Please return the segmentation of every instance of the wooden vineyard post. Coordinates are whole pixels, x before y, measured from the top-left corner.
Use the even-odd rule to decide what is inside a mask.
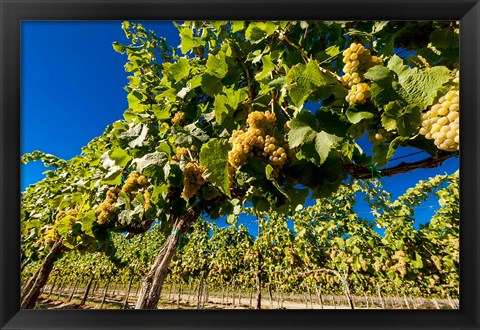
[[[232,281],[231,287],[232,293],[232,308],[235,308],[235,281],[233,278]]]
[[[53,283],[51,286],[49,293],[47,297],[49,298],[51,295],[53,291],[58,278],[58,276],[55,276]]]
[[[110,280],[108,280],[105,286],[103,295],[101,303],[99,308],[102,309],[106,299],[108,289],[110,282]]]
[[[125,295],[124,303],[123,304],[122,309],[126,309],[126,308],[128,304],[128,299],[131,291],[132,283],[134,278],[134,274],[132,273],[130,277],[129,283],[127,291]]]
[[[205,288],[205,294],[204,305],[206,301],[207,304],[208,303],[209,297],[209,287],[208,283],[206,283]]]
[[[95,275],[93,272],[92,274],[87,285],[87,287],[85,291],[85,293],[80,304],[83,305],[85,305],[90,289],[94,279]]]
[[[267,286],[268,290],[269,298],[269,303],[270,309],[273,309],[273,301],[272,292],[271,283],[269,282]]]
[[[313,300],[310,286],[307,286],[308,292],[310,303],[311,309],[313,309],[314,308],[313,304]]]
[[[203,278],[203,273],[202,273],[198,287],[197,296],[197,309],[200,309],[201,305],[202,296],[203,286],[204,276]]]
[[[92,296],[94,296],[97,288],[98,286],[99,281],[98,280],[94,280],[94,285],[92,291]]]
[[[249,304],[249,308],[252,308],[253,292],[253,287],[254,286],[250,287],[250,295]]]
[[[379,284],[377,285],[378,295],[379,297],[381,302],[382,308],[383,309],[385,309],[385,302],[383,297],[381,293],[381,286],[383,286]]]
[[[403,297],[404,301],[407,308],[408,309],[410,309],[410,305],[409,304],[406,296],[404,292]]]
[[[169,290],[167,298],[169,300],[173,299],[172,298],[172,294],[174,283],[172,282],[169,286]]]
[[[69,303],[73,298],[79,281],[78,278],[74,283],[72,292],[71,293],[68,299]]]
[[[180,306],[181,297],[182,291],[182,284],[181,280],[179,286],[178,290],[177,303],[177,308],[181,307]]]
[[[317,286],[316,287],[316,292],[318,301],[321,307],[321,309],[325,308],[323,306],[323,300],[321,290],[321,285]]]
[[[192,291],[192,283],[193,282],[189,281],[188,291],[187,298],[187,304],[191,303],[190,302],[190,299]]]

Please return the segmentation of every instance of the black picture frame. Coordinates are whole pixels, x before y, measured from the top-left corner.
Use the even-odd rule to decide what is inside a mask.
[[[218,329],[457,329],[479,329],[479,264],[480,178],[479,174],[480,128],[479,76],[480,42],[480,5],[478,1],[467,0],[377,1],[330,0],[326,1],[290,0],[222,0],[180,0],[174,1],[122,0],[116,1],[0,0],[1,65],[0,161],[0,329]],[[370,310],[360,311],[338,310],[272,310],[268,311],[240,310],[209,311],[165,310],[20,310],[19,296],[20,290],[20,202],[20,88],[20,60],[21,20],[121,20],[147,20],[219,19],[258,20],[280,19],[287,20],[460,20],[460,41],[462,94],[460,184],[461,191],[460,262],[461,283],[460,288],[460,310]]]

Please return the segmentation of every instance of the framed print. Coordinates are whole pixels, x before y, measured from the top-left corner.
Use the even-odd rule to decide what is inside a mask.
[[[479,191],[479,36],[480,6],[477,1],[372,2],[326,1],[179,1],[61,1],[1,1],[1,190],[0,329],[100,328],[143,329],[227,328],[412,329],[478,329]]]

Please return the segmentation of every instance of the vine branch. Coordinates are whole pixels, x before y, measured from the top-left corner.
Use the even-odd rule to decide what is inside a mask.
[[[383,176],[389,177],[397,174],[409,172],[416,169],[423,168],[434,168],[442,164],[446,160],[456,155],[449,152],[439,152],[437,158],[431,157],[416,162],[408,163],[402,162],[395,166],[381,170],[377,171]],[[372,173],[371,169],[355,164],[349,164],[345,168],[350,175],[357,179],[369,179],[373,177],[374,173]]]

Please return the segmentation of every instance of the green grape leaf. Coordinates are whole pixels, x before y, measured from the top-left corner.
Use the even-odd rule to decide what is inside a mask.
[[[219,78],[221,78],[225,77],[228,71],[228,65],[226,61],[226,56],[224,52],[219,52],[217,55],[209,54],[206,65],[206,70],[205,72]]]
[[[288,188],[284,188],[283,191],[287,194],[288,198],[288,202],[284,205],[280,207],[277,208],[276,211],[286,213],[292,210],[298,211],[305,203],[306,200],[309,194],[309,190],[307,189]]]
[[[232,32],[235,33],[243,30],[245,25],[245,22],[243,21],[233,21],[231,25]]]
[[[157,182],[163,182],[168,175],[169,167],[166,166],[169,160],[168,154],[162,151],[155,151],[155,152],[147,154],[140,158],[134,159],[135,160],[131,163],[136,166],[136,170],[150,177],[156,176]]]
[[[177,124],[174,128],[174,133],[176,134],[175,139],[175,143],[180,146],[185,147],[189,147],[193,145],[198,145],[205,142],[209,140],[209,135],[204,132],[200,127],[198,127],[193,123],[182,127]]]
[[[143,112],[146,108],[146,107],[143,103],[142,105],[143,96],[144,95],[137,91],[132,91],[127,95],[127,99],[129,108],[130,109],[135,113],[139,113]]]
[[[283,87],[286,84],[287,80],[285,76],[280,76],[268,82],[267,85],[270,87],[279,88],[279,89]]]
[[[224,94],[219,94],[215,97],[214,106],[215,118],[218,124],[222,124],[228,119],[233,117],[233,115],[239,104],[245,100],[248,97],[247,88],[243,88],[236,90],[230,89],[226,89]]]
[[[398,147],[408,139],[408,138],[400,136],[397,137],[388,144],[380,144],[374,145],[372,151],[374,154],[373,161],[377,167],[381,167],[386,165],[391,157],[393,156]]]
[[[381,117],[381,122],[383,127],[388,131],[392,131],[396,129],[397,129],[397,119],[400,115],[402,111],[402,107],[400,103],[397,101],[392,101],[385,106],[384,111],[384,112]]]
[[[70,233],[72,226],[71,219],[73,218],[69,215],[67,215],[60,219],[57,223],[57,228],[58,232],[63,238],[67,238]]]
[[[407,140],[405,137],[400,136],[398,137],[397,137],[391,141],[388,147],[388,152],[387,150],[386,158],[389,160],[394,154],[398,148],[403,142]]]
[[[289,70],[286,77],[287,81],[287,90],[289,91],[289,95],[296,107],[300,107],[308,98],[310,94],[321,87],[332,86],[332,87],[338,84],[338,82],[332,74],[328,72],[322,72],[319,67],[317,62],[311,59],[306,65],[301,63],[294,66]]]
[[[397,127],[398,133],[402,136],[409,136],[418,132],[419,128],[421,124],[421,108],[416,104],[411,104],[404,108],[401,114],[397,119]]]
[[[432,104],[437,94],[437,90],[445,83],[451,79],[450,72],[448,68],[442,66],[438,66],[421,70],[417,68],[411,68],[403,64],[403,61],[395,54],[388,63],[388,67],[398,75],[398,83],[391,84],[394,89],[407,104],[416,104],[423,109]]]
[[[268,180],[272,180],[274,179],[271,175],[273,171],[273,167],[269,164],[267,164],[265,168],[265,171],[266,177]]]
[[[89,236],[94,237],[94,235],[92,229],[93,223],[96,221],[95,210],[92,209],[84,213],[79,220],[82,222],[81,228],[84,233]]]
[[[454,29],[450,27],[448,27],[442,30],[434,30],[430,36],[430,40],[432,44],[435,48],[444,49],[450,49],[459,48],[459,35],[458,30]]]
[[[392,71],[391,71],[386,67],[380,65],[376,65],[371,68],[366,72],[364,76],[365,78],[375,82],[386,80],[392,81],[394,77]]]
[[[126,151],[122,149],[117,147],[110,151],[108,155],[110,159],[114,161],[116,165],[121,167],[123,168],[129,163],[132,158]]]
[[[333,146],[342,140],[342,138],[332,134],[327,133],[320,128],[317,120],[311,112],[302,109],[290,122],[290,127],[291,129],[288,134],[289,147],[294,148],[300,146],[303,154],[311,161],[318,165],[322,164],[327,158]]]
[[[340,47],[337,45],[333,45],[325,49],[325,53],[331,57],[336,55],[340,53]]]
[[[126,48],[127,47],[117,42],[113,42],[112,45],[114,50],[119,53],[122,54],[125,52]]]
[[[147,136],[148,130],[148,126],[146,125],[142,125],[142,129],[139,135],[135,139],[128,143],[129,147],[134,148],[141,146],[145,140]]]
[[[269,201],[265,197],[259,196],[253,196],[252,198],[252,202],[253,206],[257,211],[262,212],[268,211],[270,209],[270,205]]]
[[[224,140],[214,138],[210,140],[205,144],[202,147],[200,151],[200,164],[206,168],[206,171],[204,175],[206,179],[228,196],[230,196],[228,168],[228,158],[229,144]]]
[[[410,262],[415,268],[419,269],[423,268],[423,264],[421,256],[416,251],[415,256],[415,260],[411,260]]]
[[[245,32],[245,38],[253,43],[258,43],[265,39],[268,36],[274,33],[276,26],[277,25],[272,22],[251,22],[248,26]]]
[[[180,81],[180,80],[185,78],[189,75],[191,68],[191,66],[188,59],[184,58],[180,58],[177,62],[170,65],[167,72],[173,77],[176,82]]]
[[[370,110],[367,104],[367,108],[363,105],[353,105],[348,108],[345,114],[347,118],[352,124],[356,124],[363,120],[364,119],[370,119],[374,117],[374,108],[373,111],[367,111]]]
[[[151,110],[155,116],[157,118],[155,119],[162,120],[169,119],[171,115],[170,110],[168,107],[161,107],[158,105],[151,105]]]
[[[182,51],[183,54],[187,54],[190,50],[196,47],[202,46],[206,45],[204,44],[206,43],[199,38],[193,36],[193,30],[189,27],[182,27],[176,26],[179,27],[180,33],[181,42],[180,47]]]
[[[214,75],[208,73],[204,73],[202,77],[201,83],[201,87],[203,91],[204,92],[209,96],[213,97],[217,94],[221,92],[222,92],[223,86],[222,79]]]
[[[381,167],[387,165],[388,161],[387,155],[389,150],[389,145],[387,144],[375,144],[372,149],[373,155],[372,162],[376,164],[377,167]]]
[[[382,108],[389,103],[397,100],[401,100],[401,96],[397,93],[393,87],[393,82],[384,80],[372,83],[371,86],[372,95],[371,97],[374,103],[378,108]]]
[[[108,171],[102,179],[102,183],[109,185],[119,185],[121,184],[122,174],[123,169],[119,166],[112,166],[114,167],[110,167]]]
[[[268,54],[262,57],[262,71],[257,74],[255,78],[258,80],[262,80],[267,77],[268,74],[273,71],[274,67],[274,64],[271,59],[271,55],[269,54]]]
[[[202,197],[206,200],[210,200],[214,198],[219,197],[221,194],[221,192],[216,188],[212,186],[208,185],[204,185],[203,187],[202,185],[201,191]]]

